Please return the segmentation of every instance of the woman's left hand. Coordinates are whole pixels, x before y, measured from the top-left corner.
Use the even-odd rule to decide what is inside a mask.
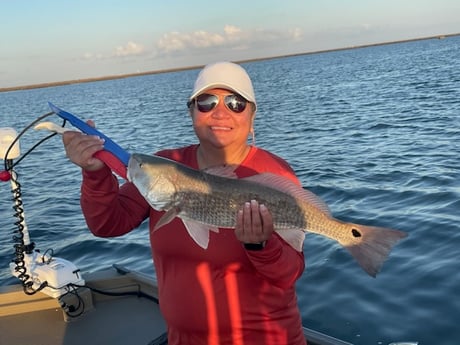
[[[238,212],[235,230],[235,234],[238,240],[244,243],[260,243],[268,240],[271,236],[274,230],[273,222],[271,214],[265,205],[259,203],[255,200],[251,200],[251,202],[246,202]]]

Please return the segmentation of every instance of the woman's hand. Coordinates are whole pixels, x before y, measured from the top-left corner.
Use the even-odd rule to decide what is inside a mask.
[[[88,135],[75,131],[68,131],[62,134],[62,138],[67,157],[75,164],[88,171],[93,171],[101,169],[105,164],[100,160],[93,157],[95,153],[103,149],[104,140],[96,136]],[[90,120],[86,122],[91,126],[95,127],[93,121]]]
[[[235,234],[238,240],[244,243],[261,243],[267,241],[271,236],[274,230],[273,222],[271,214],[265,205],[261,204],[254,200],[250,202],[246,202],[238,212],[235,230]]]

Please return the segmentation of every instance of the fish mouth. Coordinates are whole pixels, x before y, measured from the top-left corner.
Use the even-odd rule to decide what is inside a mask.
[[[136,165],[134,164],[141,165],[143,161],[143,160],[141,155],[134,153],[135,154],[131,154],[130,160],[128,164],[131,165]]]
[[[136,170],[142,166],[142,158],[137,154],[132,154],[130,157],[128,164],[127,175],[128,181],[133,182],[133,180]]]

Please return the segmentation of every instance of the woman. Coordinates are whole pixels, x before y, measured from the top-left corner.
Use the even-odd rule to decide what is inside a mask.
[[[217,233],[210,232],[209,246],[205,251],[193,241],[178,217],[153,233],[153,228],[163,213],[151,209],[132,183],[127,182],[120,187],[118,181],[105,164],[92,156],[103,148],[103,142],[98,138],[75,132],[68,132],[62,137],[69,159],[83,169],[81,206],[89,228],[96,236],[107,237],[123,235],[139,226],[147,217],[150,221],[150,240],[158,283],[161,310],[168,326],[168,344],[214,345],[223,344],[305,344],[294,284],[304,271],[304,256],[280,238],[274,230],[270,211],[255,200],[248,200],[236,214],[236,230],[222,229]],[[160,151],[157,155],[172,159],[196,169],[203,169],[225,164],[236,166],[235,173],[240,178],[264,172],[269,172],[284,176],[299,184],[294,172],[284,160],[264,150],[248,144],[248,137],[253,136],[253,124],[257,107],[251,80],[243,68],[234,63],[221,62],[205,66],[199,74],[188,102],[189,111],[199,143],[185,147]]]

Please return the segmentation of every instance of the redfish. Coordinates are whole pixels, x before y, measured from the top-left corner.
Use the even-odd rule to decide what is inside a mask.
[[[235,228],[237,212],[246,201],[255,200],[266,206],[272,215],[275,231],[296,250],[302,251],[305,232],[311,232],[333,239],[346,248],[368,274],[375,277],[395,243],[408,235],[404,232],[386,228],[348,223],[334,218],[326,205],[318,196],[283,177],[268,173],[257,174],[247,178],[230,178],[227,172],[222,177],[215,174],[217,170],[210,172],[196,170],[171,160],[157,156],[138,154],[132,154],[128,166],[128,178],[154,209],[165,212],[156,225],[155,230],[168,223],[177,216],[182,220],[188,232],[198,245],[206,250],[209,240],[209,231],[219,232],[219,228]]]

